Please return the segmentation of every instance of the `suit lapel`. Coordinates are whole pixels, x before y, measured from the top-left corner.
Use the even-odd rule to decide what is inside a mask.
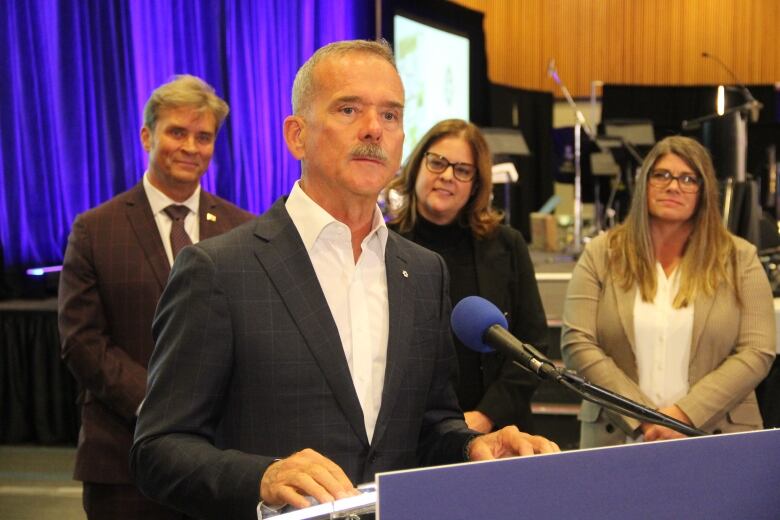
[[[126,206],[126,216],[132,229],[157,280],[161,289],[165,286],[170,271],[170,267],[153,214],[141,182],[129,191]]]
[[[201,188],[199,204],[199,239],[202,240],[213,237],[228,231],[231,227],[226,216],[221,211],[218,200]]]
[[[613,281],[610,285],[614,293],[615,303],[621,324],[629,343],[632,353],[635,357],[636,350],[634,324],[634,317],[633,312],[637,289],[636,285],[632,285],[629,290],[625,290]]]
[[[279,199],[268,212],[258,219],[255,228],[255,234],[258,239],[254,249],[256,258],[261,263],[291,316],[296,323],[309,349],[316,360],[336,399],[355,432],[368,445],[361,407],[353,385],[347,362],[336,325],[307,252],[297,231],[284,206],[284,199]]]
[[[399,247],[398,241],[400,237],[389,231],[385,254],[389,316],[389,328],[385,376],[380,410],[378,415],[372,444],[377,445],[385,431],[405,376],[405,365],[410,358],[409,351],[411,347],[414,318],[413,285],[408,280],[416,274],[408,271],[408,254]]]
[[[690,356],[689,360],[693,360],[698,349],[700,340],[708,320],[708,317],[714,305],[716,298],[712,296],[707,296],[701,293],[694,299],[694,317]],[[719,291],[716,290],[716,296]]]

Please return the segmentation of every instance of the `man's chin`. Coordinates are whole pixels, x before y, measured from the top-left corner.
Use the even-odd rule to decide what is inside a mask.
[[[354,190],[355,192],[367,197],[377,197],[391,179],[393,175],[381,175],[376,174],[368,176],[368,175],[359,178],[357,182],[353,184]]]
[[[171,172],[171,176],[174,181],[180,183],[187,184],[199,181],[205,172],[206,171],[199,168],[195,168],[191,169],[187,168],[176,168]]]

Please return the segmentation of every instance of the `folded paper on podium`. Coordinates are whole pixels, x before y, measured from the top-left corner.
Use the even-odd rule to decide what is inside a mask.
[[[275,520],[328,520],[360,518],[360,515],[373,514],[376,508],[377,496],[376,489],[373,484],[365,484],[358,487],[361,492],[359,495],[326,503],[316,504],[306,508],[294,510],[275,516],[269,517]],[[258,520],[263,518],[258,512]]]

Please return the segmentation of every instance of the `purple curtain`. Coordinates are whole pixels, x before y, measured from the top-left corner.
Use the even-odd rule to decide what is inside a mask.
[[[300,169],[285,148],[281,131],[283,118],[290,113],[290,91],[295,72],[317,47],[335,40],[373,37],[373,2],[362,0],[7,0],[0,2],[0,126],[0,239],[7,266],[20,267],[60,263],[70,226],[76,215],[133,186],[142,177],[146,161],[139,139],[142,106],[152,90],[175,74],[188,73],[205,78],[230,105],[232,111],[219,135],[210,172],[203,178],[204,187],[255,213],[264,212],[277,197],[288,192]]]

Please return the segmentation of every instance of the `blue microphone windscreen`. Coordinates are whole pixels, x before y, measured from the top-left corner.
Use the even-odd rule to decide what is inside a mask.
[[[506,318],[496,306],[487,300],[478,296],[469,296],[460,301],[454,308],[451,317],[451,326],[455,335],[464,345],[473,350],[485,353],[492,352],[494,349],[484,343],[483,338],[485,331],[493,325],[497,324],[504,328],[509,327]]]

